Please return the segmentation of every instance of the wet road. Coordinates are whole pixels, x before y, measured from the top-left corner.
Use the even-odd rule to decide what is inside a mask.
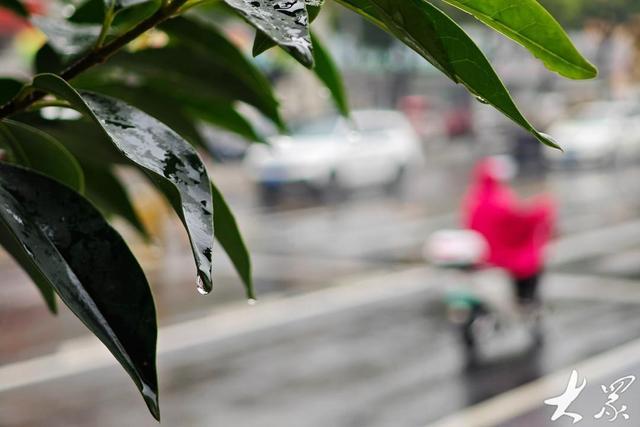
[[[245,304],[229,265],[219,265],[219,291],[209,298],[195,297],[193,280],[184,279],[185,266],[191,267],[187,252],[176,248],[167,260],[152,257],[147,266],[157,291],[161,325],[159,363],[164,426],[426,426],[535,380],[582,362],[640,337],[640,224],[635,223],[640,199],[640,170],[629,169],[613,174],[586,172],[554,174],[546,180],[520,183],[520,189],[527,194],[545,188],[552,190],[561,202],[561,236],[544,290],[549,309],[546,321],[547,342],[541,351],[518,352],[507,345],[479,367],[467,370],[457,342],[441,312],[441,274],[421,264],[420,248],[429,232],[456,224],[455,210],[466,178],[467,163],[437,166],[414,182],[401,200],[382,197],[374,192],[354,197],[342,204],[326,207],[307,205],[290,210],[265,212],[248,198],[246,184],[237,181],[234,172],[220,176],[254,252],[258,292],[265,296],[255,308]],[[66,313],[59,322],[52,322],[28,292],[9,289],[0,300],[3,334],[0,345],[4,365],[0,366],[0,427],[154,425],[128,379],[91,340],[74,341],[83,331]],[[550,425],[551,410],[539,400],[523,406],[522,411],[491,425]],[[39,326],[22,345],[14,327],[22,324]],[[21,301],[23,309],[9,311],[10,301]],[[580,425],[601,425],[591,418]],[[11,282],[21,280],[19,273],[12,273]],[[619,372],[602,373],[603,381]],[[598,376],[593,378],[594,391],[598,392]],[[549,389],[549,398],[563,390]],[[600,409],[596,395],[589,400]],[[17,362],[32,357],[30,365]]]

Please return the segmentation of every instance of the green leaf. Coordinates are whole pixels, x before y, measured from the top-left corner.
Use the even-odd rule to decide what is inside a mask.
[[[271,38],[261,31],[257,29],[252,49],[252,55],[255,57],[278,45]]]
[[[66,61],[53,49],[49,43],[45,43],[38,51],[36,54],[34,64],[34,68],[37,73],[56,73],[61,71],[64,67]]]
[[[485,24],[527,48],[533,55],[541,60],[547,68],[565,77],[573,79],[590,79],[597,76],[597,69],[583,57],[575,47],[561,26],[549,12],[536,0],[481,0],[442,0],[472,15]]]
[[[314,48],[314,55],[315,63],[314,72],[329,90],[336,106],[339,112],[344,116],[349,116],[349,108],[345,90],[341,75],[329,53],[315,35],[311,35]]]
[[[38,27],[47,37],[48,43],[56,52],[65,57],[73,57],[91,48],[96,42],[101,30],[100,25],[84,24],[73,23],[62,19],[51,18],[42,16],[36,16],[31,19],[34,25]]]
[[[208,176],[202,161],[193,147],[176,133],[157,120],[119,100],[89,92],[77,92],[64,80],[54,74],[41,74],[34,78],[33,87],[48,92],[68,101],[73,107],[90,118],[100,127],[113,143],[131,162],[151,175],[155,182],[164,184],[164,188],[170,188],[170,200],[174,208],[179,215],[189,235],[198,271],[198,286],[204,293],[212,289],[212,260],[213,226],[211,193]]]
[[[104,165],[122,165],[130,163],[113,144],[109,138],[100,128],[96,127],[94,122],[86,118],[82,118],[78,120],[47,120],[29,113],[28,117],[20,116],[20,120],[40,129],[52,136],[67,148],[72,154],[76,158],[80,161],[81,165],[98,163]]]
[[[253,287],[251,260],[250,255],[233,214],[226,202],[223,196],[215,185],[211,183],[214,209],[215,213],[214,219],[215,237],[228,255],[244,284],[247,298],[251,299],[255,299],[255,295]]]
[[[81,78],[78,82],[78,87],[106,94],[121,99],[153,116],[173,129],[196,146],[207,148],[207,145],[196,126],[194,120],[202,120],[221,128],[234,133],[250,141],[264,142],[263,137],[257,133],[251,124],[235,110],[230,102],[215,98],[208,98],[197,94],[174,90],[167,93],[164,89],[167,84],[160,82],[154,86],[137,82],[114,81],[106,82],[99,78],[94,79]]]
[[[260,101],[256,107],[261,106],[281,129],[285,127],[277,109],[278,105],[268,80],[242,52],[213,26],[197,20],[179,17],[171,20],[162,25],[160,28],[172,36],[178,38],[191,47],[198,50],[198,57],[205,57],[210,63],[210,68],[224,70],[239,79],[257,95],[256,100]]]
[[[139,232],[147,241],[150,237],[136,212],[125,188],[120,181],[114,174],[111,169],[100,164],[90,164],[84,167],[86,182],[86,197],[94,203],[104,213],[108,215],[116,215],[125,220]]]
[[[278,45],[271,38],[261,31],[257,29],[254,41],[252,51],[252,55],[255,57]],[[314,21],[317,16],[319,15],[323,1],[305,0],[306,7],[308,14],[310,23]]]
[[[177,102],[172,102],[174,97],[165,91],[157,90],[154,87],[146,85],[127,85],[114,82],[105,83],[101,82],[93,82],[93,85],[85,79],[78,87],[90,90],[114,97],[126,102],[129,104],[138,108],[157,119],[175,131],[194,145],[204,147],[206,146],[205,142],[196,127],[193,120],[185,113],[182,105]]]
[[[120,67],[120,73],[125,70],[139,77],[145,84],[160,88],[171,87],[170,95],[185,98],[196,96],[200,98],[214,99],[216,103],[225,102],[242,101],[253,106],[272,121],[280,128],[284,128],[284,124],[277,107],[277,103],[272,95],[267,95],[264,89],[256,89],[254,81],[247,81],[247,75],[237,72],[227,64],[220,65],[213,49],[207,54],[189,43],[182,43],[160,49],[148,49],[134,53],[122,52],[114,57],[107,66]],[[195,62],[192,58],[199,58]],[[172,64],[171,68],[166,66]]]
[[[301,63],[310,69],[313,65],[312,47],[308,27],[309,17],[303,0],[291,0],[287,1],[273,0],[263,0],[259,1],[247,0],[224,0],[228,5],[234,9],[251,24],[266,35],[276,43],[288,51]]]
[[[157,327],[153,299],[143,271],[118,233],[108,225],[96,209],[81,196],[69,188],[40,174],[18,167],[0,163],[0,223],[16,244],[8,248],[36,282],[44,280],[54,289],[60,298],[104,344],[129,374],[144,398],[152,414],[159,419],[157,378],[155,364]]]
[[[69,20],[76,23],[80,23],[103,24],[107,10],[113,6],[114,18],[111,27],[114,33],[120,33],[134,25],[153,13],[160,7],[161,0],[88,0],[78,6],[75,12]]]
[[[15,96],[19,93],[23,86],[23,82],[9,78],[4,78],[0,77],[0,105],[2,105],[9,101]]]
[[[218,127],[237,134],[251,142],[258,142],[265,143],[264,137],[258,134],[250,122],[227,103],[223,103],[199,98],[193,96],[186,99],[181,99],[177,98],[177,102],[182,102],[188,111],[193,115],[198,118]]]
[[[462,84],[483,103],[489,103],[516,123],[529,131],[538,139],[545,144],[555,148],[559,148],[552,138],[538,131],[529,123],[516,106],[509,93],[485,56],[468,35],[450,18],[436,7],[423,0],[407,0],[400,2],[389,0],[337,0],[342,4],[362,15],[386,31],[398,35],[400,39],[451,78],[454,82]]]
[[[147,0],[132,4],[128,4],[125,8],[118,9],[111,26],[111,32],[115,34],[121,34],[129,30],[142,21],[155,13],[161,6],[161,0]]]
[[[142,4],[143,4],[148,2],[152,0],[104,0],[105,8],[108,9],[112,7],[116,12]]]
[[[17,239],[2,219],[2,210],[12,209],[8,203],[5,207],[0,206],[0,246],[6,250],[31,278],[36,285],[44,300],[47,307],[52,314],[57,314],[57,302],[54,291],[47,278],[38,267],[34,264],[31,256]],[[0,202],[6,199],[4,191],[0,185]]]
[[[38,171],[63,183],[81,193],[84,191],[84,178],[82,170],[73,155],[59,142],[49,135],[35,128],[22,123],[9,120],[0,121],[0,146],[4,145],[9,148],[15,163]]]
[[[42,130],[64,145],[64,148],[70,151],[81,167],[84,177],[84,196],[98,207],[102,213],[108,216],[116,215],[127,221],[133,227],[146,239],[150,237],[135,211],[126,190],[117,177],[112,171],[113,167],[126,165],[128,161],[113,145],[109,139],[89,119],[73,120],[46,120],[34,113],[21,115],[20,119]]]
[[[105,17],[105,2],[102,0],[86,0],[77,6],[74,13],[68,20],[75,23],[80,23],[103,24]]]
[[[422,0],[405,0],[397,2],[393,0],[336,0],[341,4],[354,11],[397,38],[422,56],[443,73],[456,82],[458,81],[443,42],[433,19],[431,9],[434,7]]]
[[[18,0],[0,0],[0,7],[9,9],[18,15],[24,17],[28,17],[29,13],[25,6]]]

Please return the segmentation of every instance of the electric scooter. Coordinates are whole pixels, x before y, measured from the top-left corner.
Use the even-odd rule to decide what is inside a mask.
[[[459,337],[469,359],[489,357],[499,354],[522,351],[542,344],[541,307],[523,307],[515,302],[508,278],[499,270],[487,265],[488,246],[483,236],[473,230],[442,230],[431,235],[424,246],[423,254],[426,261],[441,271],[441,289],[448,319]]]

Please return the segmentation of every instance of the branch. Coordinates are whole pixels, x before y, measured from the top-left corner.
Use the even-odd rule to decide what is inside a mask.
[[[166,6],[159,9],[154,14],[143,21],[130,30],[117,37],[108,43],[96,48],[77,60],[59,74],[64,79],[68,81],[94,66],[105,62],[114,54],[129,43],[147,31],[153,28],[168,19],[174,16],[187,0],[174,0]],[[46,94],[40,91],[34,91],[25,96],[16,95],[13,99],[0,107],[0,120],[9,116],[25,110],[35,102],[43,98]]]

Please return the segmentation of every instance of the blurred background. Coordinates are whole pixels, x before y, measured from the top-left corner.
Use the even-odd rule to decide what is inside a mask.
[[[453,84],[416,54],[349,11],[329,2],[314,25],[343,73],[356,127],[352,127],[333,110],[330,96],[310,72],[276,49],[255,59],[273,83],[292,134],[278,137],[249,107],[242,111],[271,142],[271,146],[250,144],[207,124],[201,128],[214,159],[208,169],[234,210],[253,257],[258,304],[247,304],[239,281],[222,250],[217,251],[214,293],[205,297],[198,295],[187,238],[167,206],[137,175],[121,170],[138,211],[156,240],[147,245],[125,224],[116,224],[142,262],[155,294],[160,326],[158,364],[164,426],[527,426],[570,425],[571,418],[550,421],[554,409],[542,402],[563,392],[572,369],[587,377],[590,385],[572,409],[585,415],[581,425],[601,425],[608,420],[593,418],[607,399],[600,387],[622,376],[640,374],[640,248],[640,4],[634,0],[544,0],[545,4],[568,29],[577,46],[601,71],[596,81],[570,82],[550,73],[523,49],[459,13],[452,12],[483,49],[531,122],[553,136],[565,149],[564,153],[544,147],[493,109]],[[485,270],[468,274],[443,270],[423,259],[423,246],[433,232],[460,227],[460,206],[476,161],[492,155],[506,155],[518,165],[512,185],[522,198],[548,192],[558,205],[558,220],[542,285],[544,346],[530,346],[508,327],[506,332],[483,336],[483,357],[471,365],[447,310],[446,289],[450,282],[479,282],[501,292],[503,303],[511,301],[508,278],[498,270]],[[29,279],[4,252],[0,255],[0,427],[66,426],[155,426],[126,374],[63,306],[58,317],[51,317]],[[0,9],[0,68],[3,75],[28,77],[30,60],[44,41],[43,35],[7,11]],[[623,394],[630,420],[620,417],[617,423],[636,425],[640,419],[640,383]],[[239,21],[229,20],[224,28],[249,56],[254,34]],[[69,15],[74,7],[43,0],[28,0],[32,12]]]

